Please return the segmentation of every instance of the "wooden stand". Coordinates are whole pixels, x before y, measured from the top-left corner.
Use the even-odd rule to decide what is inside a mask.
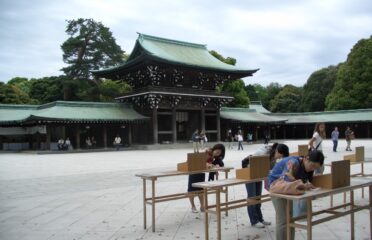
[[[359,146],[355,148],[355,154],[346,155],[344,156],[344,160],[350,160],[350,162],[359,162],[364,161],[365,157],[365,155],[364,146]]]
[[[187,162],[178,163],[177,167],[177,171],[186,172],[198,171],[207,169],[207,165],[206,165],[208,157],[207,153],[203,152],[205,153],[188,153],[187,158]]]
[[[299,151],[290,153],[290,156],[307,156],[309,151],[309,149],[308,145],[304,144],[305,145],[298,145],[298,150]]]
[[[312,184],[317,187],[319,187],[327,189],[332,189],[347,186],[351,185],[350,184],[350,164],[349,160],[343,160],[339,161],[335,161],[331,163],[331,173],[322,175],[313,176]]]
[[[250,157],[249,164],[247,168],[237,169],[236,172],[236,178],[239,179],[251,180],[261,178],[266,178],[270,170],[270,160],[268,155],[263,155],[261,156],[254,156]]]

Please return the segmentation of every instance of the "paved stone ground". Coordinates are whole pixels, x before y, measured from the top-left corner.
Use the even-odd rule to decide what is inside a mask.
[[[149,239],[204,239],[203,214],[191,212],[188,200],[184,199],[158,204],[156,213],[157,229],[154,234],[150,228],[143,230],[142,189],[142,181],[133,175],[136,173],[175,169],[177,163],[185,160],[187,152],[191,152],[191,145],[189,149],[79,153],[38,155],[34,153],[0,153],[0,239],[9,240],[15,239],[20,240],[33,239],[37,240],[84,239],[94,240]],[[271,201],[262,205],[265,220],[270,221],[274,224],[264,229],[255,229],[250,226],[246,208],[241,208],[230,211],[228,217],[223,216],[222,239],[274,239],[275,214]],[[314,239],[350,239],[350,215],[314,227],[313,231]],[[187,186],[187,176],[159,179],[157,187],[158,193],[184,192]],[[237,147],[226,152],[225,166],[240,167],[241,159],[262,145],[244,145],[244,151],[236,151]],[[356,228],[356,239],[369,239],[369,214],[367,210],[355,214]],[[342,139],[339,144],[340,152],[335,153],[331,151],[331,140],[326,140],[323,144],[327,162],[341,159],[344,154],[345,143]],[[229,189],[230,199],[246,197],[245,186],[239,185]],[[355,140],[351,147],[362,145],[366,146],[366,157],[372,157],[372,142],[368,140]],[[212,214],[209,219],[211,240],[216,238],[216,218]],[[322,198],[315,201],[314,209],[329,205],[329,198]],[[298,144],[305,144],[307,140],[301,141],[286,141],[291,151],[296,151]],[[367,203],[366,199],[361,199],[361,192],[359,189],[355,194],[356,201]],[[296,231],[296,239],[306,239],[305,231]],[[372,164],[366,164],[366,172],[372,173]],[[342,195],[335,195],[335,202],[342,202]],[[352,166],[352,172],[358,171],[360,166]],[[151,222],[148,215],[148,224]]]

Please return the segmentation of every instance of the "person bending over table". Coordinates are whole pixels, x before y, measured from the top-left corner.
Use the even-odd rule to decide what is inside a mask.
[[[266,155],[268,154],[270,159],[270,170],[274,166],[277,160],[289,156],[289,149],[287,145],[283,144],[274,143],[273,145],[269,146],[264,146],[254,153],[253,156]],[[257,204],[255,205],[247,206],[248,215],[250,220],[251,226],[258,228],[263,228],[267,225],[271,225],[271,222],[264,221],[261,209],[261,204]],[[247,196],[249,198],[263,195],[262,194],[262,181],[251,183],[246,184]],[[244,168],[248,167],[250,158],[252,155],[251,155],[242,160],[242,167]]]
[[[205,180],[205,173],[196,173],[198,174],[193,174],[189,175],[188,182],[188,188],[189,198],[191,206],[191,209],[193,213],[197,213],[198,212],[195,205],[194,199],[196,195],[198,196],[200,203],[200,211],[204,212],[204,204],[203,195],[201,191],[203,189],[194,187],[193,188],[192,184],[198,182],[204,182]],[[208,168],[212,168],[214,166],[218,165],[222,167],[224,165],[222,161],[225,155],[225,146],[222,144],[217,144],[210,148],[206,150],[206,151],[209,157],[208,157],[207,161]],[[214,175],[212,177],[210,176],[208,177],[214,179]],[[195,194],[195,192],[199,192],[200,193]]]
[[[290,182],[300,179],[303,181],[303,185],[300,185],[301,189],[310,189],[314,187],[311,183],[314,172],[314,170],[322,166],[324,161],[324,156],[322,152],[317,150],[314,150],[309,153],[309,156],[304,157],[290,156],[281,160],[281,161],[277,163],[271,171],[268,177],[270,188],[273,184],[273,183],[281,178],[285,181]],[[287,200],[275,197],[271,197],[276,213],[276,240],[283,240],[287,239],[287,235],[286,220],[286,201]],[[291,231],[290,239],[294,239],[294,231]]]

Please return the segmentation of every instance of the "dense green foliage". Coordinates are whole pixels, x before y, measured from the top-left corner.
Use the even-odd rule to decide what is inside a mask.
[[[333,66],[329,66],[329,67],[319,70],[311,74],[309,78],[303,88],[303,96],[301,105],[302,111],[306,112],[321,111],[325,110],[325,100],[327,96],[333,88],[336,80],[337,74],[337,67]]]
[[[117,45],[115,39],[112,35],[112,32],[100,22],[97,22],[92,19],[88,19],[78,18],[80,19],[67,21],[68,24],[65,32],[70,36],[62,45],[63,57],[64,62],[68,64],[68,66],[62,69],[66,75],[72,79],[91,79],[92,77],[91,70],[96,70],[100,68],[107,68],[124,62],[123,58],[124,54],[119,45]]]
[[[299,103],[301,102],[302,94],[302,88],[293,86],[294,85],[287,85],[283,87],[283,88],[270,102],[270,106],[269,110],[273,112],[299,112],[301,107]]]
[[[222,86],[218,86],[217,90],[227,92],[231,94],[234,98],[234,100],[228,104],[228,106],[233,107],[248,107],[250,102],[250,100],[246,91],[245,90],[245,85],[243,80],[239,79],[237,79],[237,80],[225,82]],[[235,65],[236,63],[236,59],[234,58],[229,57],[225,58],[220,54],[213,50],[209,52],[215,57],[221,61],[227,64],[231,65]]]
[[[337,79],[333,89],[326,99],[326,109],[329,110],[352,109],[372,108],[372,36],[369,38],[360,40],[352,49],[347,58],[346,62],[340,65],[337,75]]]

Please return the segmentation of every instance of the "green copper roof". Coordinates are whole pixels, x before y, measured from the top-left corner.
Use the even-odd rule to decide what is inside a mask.
[[[250,70],[241,68],[221,62],[208,52],[206,45],[186,42],[162,38],[139,33],[139,36],[136,42],[134,49],[128,59],[127,62],[122,65],[115,67],[96,71],[92,71],[95,75],[100,76],[105,73],[110,73],[119,71],[131,66],[134,64],[147,59],[151,59],[173,64],[202,68],[230,73],[242,74],[242,76],[250,76],[259,69]]]
[[[38,106],[36,105],[24,105],[4,104],[0,104],[0,123],[16,123],[24,121],[26,119],[32,114],[37,111]]]
[[[99,121],[131,121],[147,119],[147,117],[141,115],[132,109],[129,105],[121,103],[108,103],[86,102],[79,102],[58,101],[38,106],[0,105],[0,123],[9,124],[19,122],[25,122],[29,120],[38,120],[61,121]]]
[[[267,114],[270,116],[284,118],[289,119],[286,123],[290,124],[303,123],[329,122],[355,122],[372,121],[372,109],[359,109],[357,110],[351,110],[333,111],[317,112],[295,113],[275,113]]]
[[[262,105],[261,101],[251,101],[250,106],[249,104],[249,109],[253,109],[257,111],[255,112],[262,113],[269,113],[271,112],[266,109],[266,107],[265,109]]]
[[[222,118],[245,122],[264,123],[272,123],[285,122],[287,119],[283,117],[277,117],[264,114],[260,113],[253,109],[243,108],[231,108],[223,107],[222,109],[221,107],[220,115]]]

